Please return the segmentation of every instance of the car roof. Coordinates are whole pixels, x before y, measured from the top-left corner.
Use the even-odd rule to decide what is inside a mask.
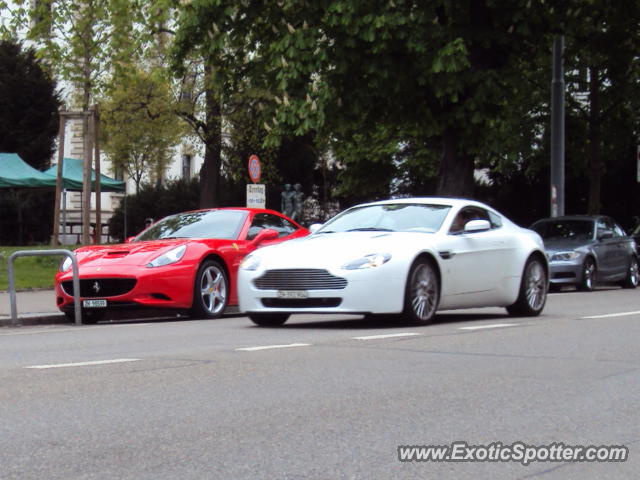
[[[420,203],[425,204],[446,205],[454,207],[458,207],[470,205],[486,208],[492,208],[487,205],[477,201],[469,199],[461,198],[437,197],[408,197],[406,198],[402,198],[390,199],[366,203],[358,205],[359,206],[392,204],[403,204]]]
[[[551,217],[547,217],[536,221],[535,223],[542,222],[547,222],[562,221],[573,220],[592,221],[596,221],[602,218],[610,218],[605,215],[564,215],[566,216]]]

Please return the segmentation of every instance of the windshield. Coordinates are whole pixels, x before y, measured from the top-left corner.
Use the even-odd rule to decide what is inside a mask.
[[[350,231],[407,231],[431,233],[438,231],[451,207],[447,205],[415,204],[398,203],[396,204],[372,205],[352,208],[335,217],[318,230],[317,234]]]
[[[239,234],[248,213],[240,210],[212,210],[182,213],[166,217],[136,237],[134,241],[146,241],[173,238],[185,238],[236,239]]]
[[[531,228],[539,234],[544,240],[589,240],[593,239],[594,233],[594,222],[582,220],[564,220],[562,221],[550,221],[534,224]]]

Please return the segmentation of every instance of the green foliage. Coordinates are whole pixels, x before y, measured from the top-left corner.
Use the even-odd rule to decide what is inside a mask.
[[[171,159],[172,149],[185,134],[185,128],[175,113],[176,107],[171,94],[169,83],[159,70],[155,69],[150,72],[135,69],[125,76],[121,76],[109,91],[107,99],[101,106],[101,129],[103,136],[102,146],[111,159],[113,169],[123,169],[134,181],[138,191],[145,176],[152,181],[162,178],[165,170]]]
[[[199,205],[198,186],[197,179],[188,180],[181,179],[172,181],[160,186],[145,184],[137,194],[127,196],[126,203],[123,201],[115,211],[109,222],[109,230],[112,236],[121,240],[125,240],[125,230],[124,225],[126,204],[126,219],[127,223],[126,236],[136,235],[145,228],[145,219],[150,218],[158,220],[170,214],[197,209]]]
[[[54,192],[50,190],[36,189],[26,189],[12,190],[0,190],[0,243],[7,245],[29,245],[49,242],[52,229]]]
[[[20,44],[9,41],[0,41],[0,151],[5,152],[18,153],[24,161],[36,168],[41,169],[48,167],[54,150],[59,121],[57,113],[60,103],[55,81],[51,78],[36,56],[32,49],[23,49]]]

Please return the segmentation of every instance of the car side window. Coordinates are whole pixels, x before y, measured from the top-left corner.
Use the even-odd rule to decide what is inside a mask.
[[[502,218],[494,212],[488,211],[488,213],[490,220],[492,228],[498,228],[502,227]]]
[[[476,220],[486,220],[490,222],[493,228],[495,228],[488,211],[478,207],[464,207],[456,216],[448,233],[457,234],[464,232],[464,227],[469,221]]]
[[[614,235],[614,237],[626,237],[627,235],[623,228],[615,222],[613,221],[612,220]]]
[[[260,231],[264,229],[272,229],[277,231],[279,235],[279,238],[286,236],[294,232],[296,228],[292,223],[283,218],[276,215],[264,213],[260,213],[255,215],[253,219],[247,235],[247,240],[251,240],[255,238]]]

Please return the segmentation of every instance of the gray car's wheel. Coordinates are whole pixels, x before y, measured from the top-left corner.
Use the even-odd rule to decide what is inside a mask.
[[[435,316],[439,302],[440,296],[440,289],[438,275],[435,267],[433,261],[426,258],[420,258],[415,261],[410,270],[407,281],[403,314],[404,318],[413,323],[425,325],[431,323]]]
[[[631,257],[630,264],[627,273],[626,279],[622,282],[622,286],[625,288],[635,289],[637,287],[640,280],[640,277],[637,258]]]
[[[536,316],[541,313],[545,305],[547,297],[547,274],[541,259],[531,256],[525,265],[521,281],[519,295],[515,303],[507,307],[508,313],[515,316]]]
[[[578,290],[585,291],[591,291],[594,289],[596,282],[597,268],[593,257],[588,256],[585,260],[583,264],[582,271],[582,277],[580,281],[577,285]]]
[[[248,315],[251,320],[256,324],[260,326],[279,326],[284,324],[289,318],[289,314],[273,313],[255,313]]]
[[[201,264],[197,272],[194,287],[193,305],[190,312],[192,317],[214,319],[220,317],[227,306],[229,293],[229,285],[226,273],[224,269],[216,260],[207,260]]]

